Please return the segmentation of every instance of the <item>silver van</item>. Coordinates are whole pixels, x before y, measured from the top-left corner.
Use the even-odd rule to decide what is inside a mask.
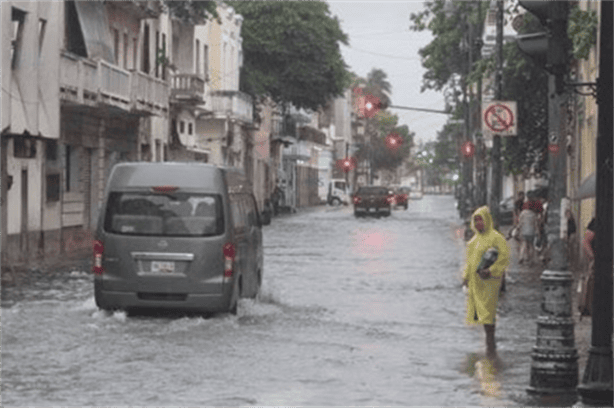
[[[243,297],[256,298],[262,282],[263,264],[262,231],[256,201],[247,178],[238,170],[199,163],[147,162],[119,163],[113,167],[106,188],[95,235],[93,268],[96,305],[102,309],[173,309],[203,313],[230,312],[236,315],[238,298]]]

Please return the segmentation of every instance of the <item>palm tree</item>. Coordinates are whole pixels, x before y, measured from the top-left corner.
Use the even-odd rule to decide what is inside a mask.
[[[392,86],[387,80],[387,74],[383,70],[374,68],[367,75],[366,85],[364,89],[364,93],[369,93],[374,96],[378,98],[382,104],[381,109],[385,109],[391,104],[391,100],[390,96],[392,92],[391,91]]]

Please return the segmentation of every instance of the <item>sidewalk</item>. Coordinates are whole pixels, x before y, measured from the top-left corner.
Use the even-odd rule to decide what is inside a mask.
[[[506,321],[502,322],[500,333],[522,332],[526,338],[520,347],[528,349],[522,351],[530,354],[537,339],[537,319],[541,311],[541,303],[543,299],[543,291],[541,276],[546,267],[543,263],[538,260],[532,265],[518,263],[519,258],[518,245],[514,239],[508,240],[511,257],[506,280],[506,291],[502,292],[500,304],[501,313]],[[572,315],[574,323],[574,334],[575,346],[578,353],[578,385],[582,384],[582,379],[588,357],[588,353],[591,343],[591,316],[581,317],[578,311],[576,290],[580,271],[571,271],[574,279],[572,286]],[[530,384],[530,365],[529,372],[522,373],[527,388]],[[505,226],[500,229],[503,235],[506,236],[511,226]],[[514,327],[504,327],[505,323],[513,324]],[[581,404],[578,400],[575,405]]]

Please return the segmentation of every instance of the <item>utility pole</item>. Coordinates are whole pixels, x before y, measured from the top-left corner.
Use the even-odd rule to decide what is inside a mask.
[[[475,163],[475,183],[477,191],[476,204],[479,207],[487,204],[487,197],[486,193],[487,189],[485,171],[485,146],[483,136],[478,132],[476,143],[476,153],[474,157]],[[476,60],[480,60],[483,43],[483,31],[482,2],[477,0],[478,10],[478,23],[479,31],[475,43],[477,50]],[[477,84],[477,108],[480,112],[482,104],[482,76],[480,75]]]
[[[501,166],[501,136],[493,134],[492,163],[491,190],[490,201],[490,209],[495,227],[499,228],[499,205],[501,194],[502,171]],[[496,57],[497,65],[495,79],[495,100],[499,101],[502,100],[503,86],[502,69],[503,71],[503,24],[504,4],[504,0],[497,0],[496,29]]]
[[[600,57],[599,68],[599,77],[597,81],[598,125],[597,150],[596,213],[595,251],[594,284],[592,315],[592,330],[591,345],[581,385],[577,388],[583,402],[596,405],[612,406],[613,400],[612,324],[613,310],[612,300],[613,292],[612,284],[613,252],[613,195],[612,191],[613,179],[613,161],[612,157],[613,145],[613,122],[612,118],[613,102],[613,43],[612,32],[614,8],[612,1],[601,1]]]

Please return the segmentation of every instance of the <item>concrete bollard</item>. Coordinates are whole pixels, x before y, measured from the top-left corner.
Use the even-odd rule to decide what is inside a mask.
[[[574,324],[572,316],[572,292],[571,288],[573,280],[572,272],[563,271],[551,271],[545,270],[541,276],[543,292],[541,308],[541,314],[537,320],[537,336],[536,345],[533,347],[530,386],[527,390],[528,393],[538,395],[575,394],[578,381],[578,354],[575,347],[574,332]]]

